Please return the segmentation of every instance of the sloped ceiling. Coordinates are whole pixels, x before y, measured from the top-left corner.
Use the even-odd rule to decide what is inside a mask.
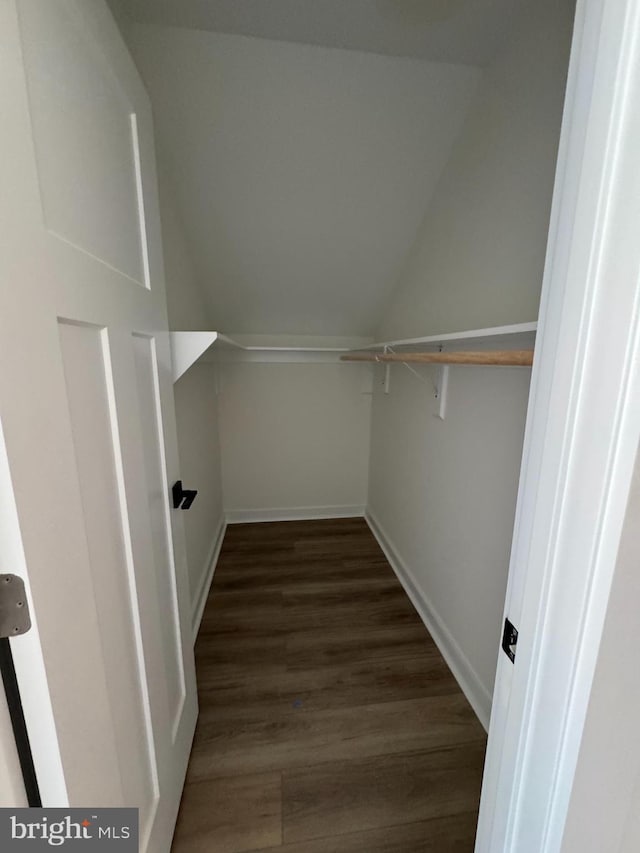
[[[138,25],[132,28],[132,48],[152,98],[161,164],[167,170],[217,328],[236,333],[334,335],[372,334],[427,208],[428,202],[470,105],[481,72],[472,67],[419,61],[185,29]]]
[[[118,0],[127,4],[132,18],[140,22],[234,34],[428,60],[475,65],[483,65],[489,62],[507,35],[523,0]]]

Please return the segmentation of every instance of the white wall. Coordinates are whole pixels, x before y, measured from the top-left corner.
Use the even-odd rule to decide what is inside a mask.
[[[435,416],[438,410],[430,379],[435,377],[435,368],[421,368],[422,382],[401,365],[392,366],[390,393],[386,396],[376,382],[372,420],[369,513],[419,594],[423,612],[448,645],[448,654],[457,664],[456,675],[468,683],[475,707],[484,722],[488,719],[504,598],[529,385],[529,370],[516,368],[450,367],[447,409],[444,422]]]
[[[128,45],[132,21],[129,12],[128,4],[127,0],[107,0],[107,3],[125,41]]]
[[[381,324],[384,339],[391,339],[536,320],[537,316],[556,158],[574,8],[571,0],[542,0],[526,5],[519,30],[505,51],[486,70],[466,123],[444,171]]]
[[[118,0],[128,5],[135,20],[146,23],[227,33],[392,56],[403,56],[426,60],[482,66],[488,63],[509,33],[511,24],[521,5],[510,0],[398,0],[383,3],[378,0],[325,0],[301,4],[300,0],[209,0]]]
[[[198,364],[186,372],[174,386],[181,477],[186,488],[198,489],[198,495],[191,508],[183,513],[193,616],[196,620],[206,586],[213,551],[220,536],[224,519],[216,399],[214,379],[215,366],[209,364]],[[170,328],[174,330],[206,330],[212,328],[209,312],[195,272],[184,230],[176,213],[166,173],[159,157],[159,182],[167,300]]]
[[[428,389],[404,368],[394,367],[391,394],[386,398],[377,387],[373,407],[369,507],[412,581],[424,612],[429,616],[479,715],[486,723],[492,694],[508,566],[530,373],[527,369],[451,367],[447,417],[443,423],[432,417],[435,404]],[[537,313],[571,30],[570,5],[547,1],[530,7],[520,33],[487,70],[460,139],[445,170],[380,330],[381,340],[533,320]]]
[[[561,853],[636,853],[640,848],[640,739],[638,728],[640,717],[640,681],[638,677],[637,650],[640,646],[640,523],[640,465],[637,459],[604,629],[576,771]]]
[[[370,390],[370,369],[362,365],[331,363],[230,363],[221,366],[220,421],[225,508],[231,520],[290,517],[321,514],[332,515],[362,513],[366,504],[368,472],[371,397]]]
[[[210,330],[212,326],[210,311],[193,263],[193,255],[184,226],[177,212],[175,204],[175,193],[168,176],[166,166],[159,150],[158,162],[159,182],[167,295],[169,323],[172,330]]]
[[[181,472],[185,488],[198,490],[198,496],[189,510],[184,512],[184,521],[193,613],[196,614],[205,594],[212,559],[222,531],[224,519],[217,398],[215,393],[214,366],[209,364],[197,364],[187,371],[174,386]]]
[[[178,207],[191,239],[198,272],[207,289],[216,324],[222,330],[254,334],[371,335],[464,119],[481,73],[476,68],[174,28],[133,25],[134,54],[152,98],[158,133],[177,192]]]

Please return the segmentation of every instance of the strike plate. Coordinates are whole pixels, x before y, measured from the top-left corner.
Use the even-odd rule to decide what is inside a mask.
[[[26,633],[31,627],[31,622],[24,583],[20,577],[12,574],[0,574],[0,638],[14,637]]]

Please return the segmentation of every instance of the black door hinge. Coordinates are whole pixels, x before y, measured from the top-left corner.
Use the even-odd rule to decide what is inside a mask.
[[[13,574],[0,574],[0,638],[14,637],[28,632],[31,627],[31,622],[24,581],[19,577]]]
[[[504,628],[502,640],[502,649],[513,664],[515,660],[517,642],[518,640],[518,631],[510,621],[508,618],[506,618]]]

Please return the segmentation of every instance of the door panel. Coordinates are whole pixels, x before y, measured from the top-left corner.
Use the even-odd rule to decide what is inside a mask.
[[[148,336],[133,334],[133,342],[135,355],[136,375],[144,450],[145,479],[148,490],[147,500],[151,511],[153,557],[158,598],[168,604],[163,623],[162,639],[163,647],[163,666],[167,688],[168,708],[173,738],[176,733],[185,699],[185,680],[183,663],[180,651],[180,619],[169,511],[169,494],[165,472],[166,468],[162,430],[162,410],[155,340]]]
[[[147,96],[103,0],[0,0],[0,101],[3,123],[0,212],[0,423],[5,440],[12,505],[18,520],[2,542],[23,555],[34,624],[33,632],[12,641],[28,725],[34,733],[36,767],[46,805],[128,805],[140,807],[142,852],[163,853],[169,849],[197,713],[194,666],[189,627],[189,598],[182,518],[168,504],[168,484],[179,478],[151,118]]]
[[[135,570],[132,559],[131,531],[122,525],[127,516],[122,505],[124,497],[123,486],[116,461],[120,451],[113,401],[113,394],[109,356],[103,328],[60,322],[60,337],[76,463],[83,507],[89,560],[87,564],[82,599],[93,594],[103,652],[102,660],[111,702],[112,725],[120,735],[117,742],[120,766],[128,766],[129,770],[107,805],[120,805],[125,801],[139,804],[141,829],[147,825],[158,796],[156,763],[150,721],[145,712],[148,702],[144,664],[139,637],[139,627],[131,616],[138,611]],[[127,696],[130,701],[117,701],[119,696]]]
[[[125,274],[138,283],[148,286],[145,274],[146,235],[140,232],[142,199],[139,195],[137,168],[139,156],[134,107],[117,79],[111,72],[98,40],[89,37],[72,5],[62,2],[43,4],[37,0],[23,0],[19,5],[20,30],[28,88],[28,99],[45,223],[49,230]]]

